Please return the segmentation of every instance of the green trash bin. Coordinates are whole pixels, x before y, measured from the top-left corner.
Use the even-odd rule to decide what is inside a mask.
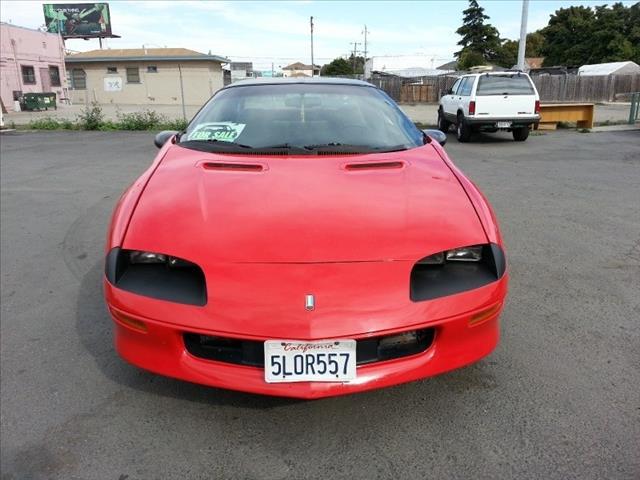
[[[57,109],[56,100],[56,94],[53,92],[46,92],[44,93],[26,93],[22,96],[21,107],[24,110],[47,110],[50,108]]]

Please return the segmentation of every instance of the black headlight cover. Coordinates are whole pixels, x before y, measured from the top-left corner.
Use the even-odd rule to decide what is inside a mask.
[[[201,268],[194,263],[179,259],[178,266],[171,266],[167,263],[146,264],[130,263],[131,250],[115,247],[107,255],[105,263],[105,274],[108,281],[117,288],[144,296],[179,303],[201,306],[206,305],[207,300],[205,276]]]
[[[413,266],[410,277],[410,299],[415,302],[430,300],[475,289],[499,280],[504,275],[506,268],[506,262],[503,250],[496,244],[491,243],[482,246],[482,259],[478,262],[468,262],[446,261],[442,264],[421,264],[417,263]]]

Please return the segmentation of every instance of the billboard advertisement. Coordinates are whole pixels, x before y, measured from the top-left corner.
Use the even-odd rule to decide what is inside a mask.
[[[108,3],[75,3],[73,4],[44,4],[43,7],[46,27],[48,32],[52,33],[59,34],[64,38],[84,38],[107,37],[112,36],[109,8]]]

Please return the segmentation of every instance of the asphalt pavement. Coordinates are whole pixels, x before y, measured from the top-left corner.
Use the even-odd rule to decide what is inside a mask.
[[[367,479],[639,479],[640,467],[640,131],[595,133],[559,132],[532,135],[525,143],[515,143],[508,134],[484,135],[464,146],[451,137],[446,150],[492,201],[505,235],[511,275],[510,293],[502,319],[502,340],[495,353],[475,365],[437,377],[373,392],[314,401],[300,401],[250,395],[194,385],[149,374],[125,363],[116,355],[101,290],[103,246],[109,215],[121,191],[149,165],[156,152],[150,133],[94,132],[17,132],[0,135],[1,221],[1,325],[0,348],[1,479],[277,479],[336,478]]]

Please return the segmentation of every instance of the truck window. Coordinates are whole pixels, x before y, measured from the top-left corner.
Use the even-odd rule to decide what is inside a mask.
[[[474,78],[475,77],[466,77],[463,81],[459,88],[458,95],[463,96],[467,96],[471,95],[471,91],[473,86]]]
[[[509,75],[485,75],[480,77],[476,94],[478,96],[501,95],[534,95],[534,89],[527,76],[515,74]]]

